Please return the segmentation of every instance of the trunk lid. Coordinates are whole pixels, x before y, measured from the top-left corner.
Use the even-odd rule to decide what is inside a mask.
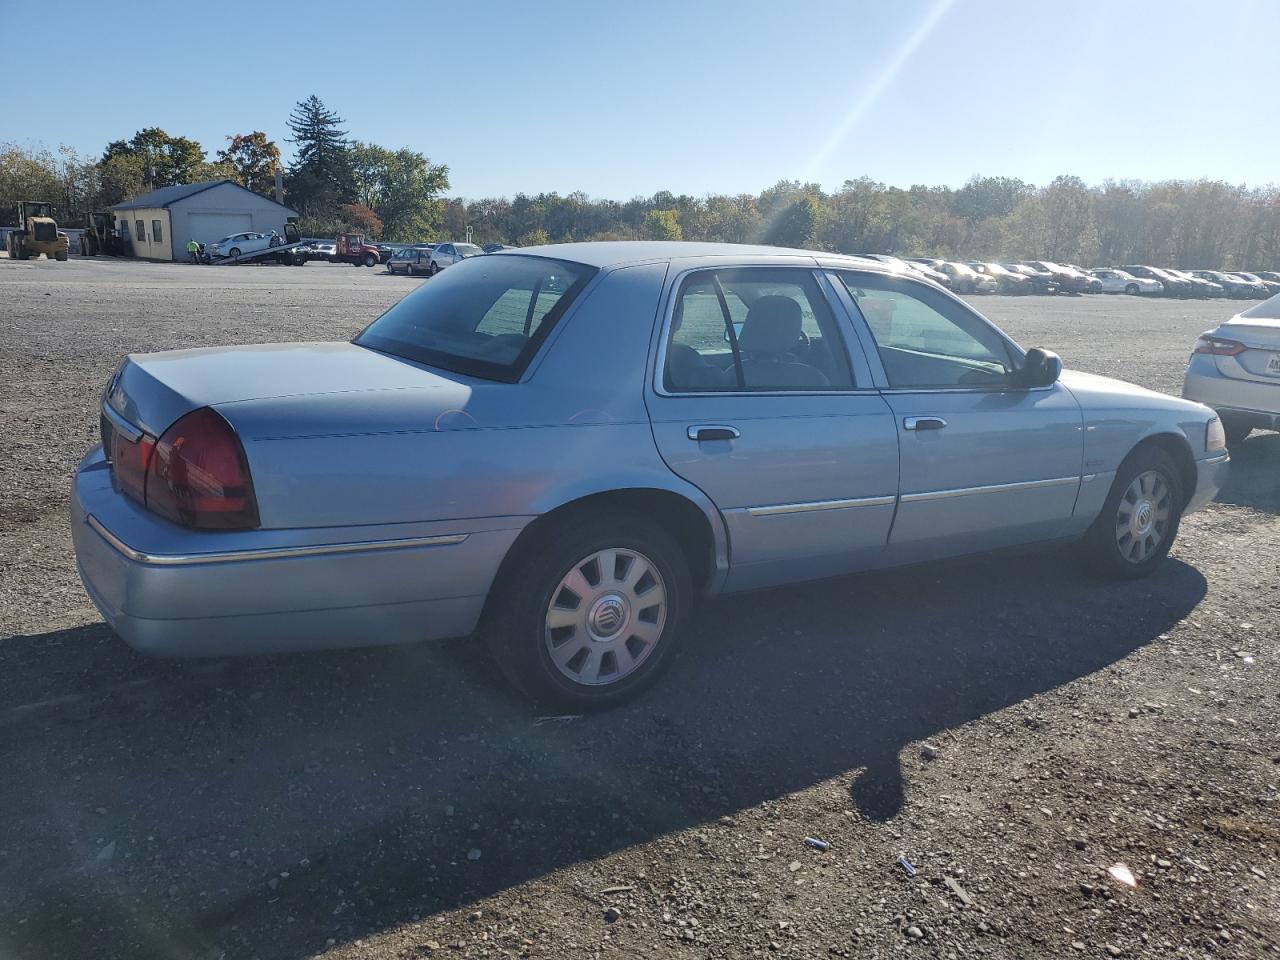
[[[1233,356],[1218,355],[1213,358],[1219,371],[1224,377],[1280,384],[1280,319],[1257,315],[1250,316],[1254,311],[1247,311],[1221,326],[1211,335],[1243,343],[1247,349],[1243,352]]]
[[[104,399],[127,422],[156,437],[181,416],[200,407],[320,395],[348,395],[388,391],[425,391],[446,409],[466,402],[468,378],[457,378],[346,342],[319,342],[196,349],[129,355],[113,377]]]

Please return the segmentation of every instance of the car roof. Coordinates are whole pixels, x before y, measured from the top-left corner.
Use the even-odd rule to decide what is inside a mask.
[[[830,252],[746,244],[675,241],[599,241],[541,245],[500,252],[504,255],[519,256],[526,255],[550,257],[604,269],[671,259],[723,257],[727,259],[786,256],[848,261],[850,265],[882,272],[892,272],[882,263],[875,260]]]

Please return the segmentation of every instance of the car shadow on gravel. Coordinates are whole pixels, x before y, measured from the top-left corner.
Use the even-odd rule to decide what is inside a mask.
[[[889,821],[905,804],[899,756],[906,746],[1100,670],[1155,639],[1196,607],[1207,587],[1196,569],[1173,560],[1146,582],[1113,585],[1084,578],[1058,553],[950,562],[723,599],[699,612],[684,656],[653,693],[621,710],[575,719],[541,718],[508,695],[473,643],[250,659],[179,662],[143,659],[98,626],[6,639],[0,652],[0,810],[0,955],[174,957],[209,955],[295,958],[477,900],[515,885],[838,778],[850,788],[832,814]]]
[[[1219,502],[1251,507],[1255,509],[1272,513],[1280,513],[1280,433],[1268,432],[1256,432],[1248,439],[1231,447],[1231,467],[1227,481],[1217,498]]]

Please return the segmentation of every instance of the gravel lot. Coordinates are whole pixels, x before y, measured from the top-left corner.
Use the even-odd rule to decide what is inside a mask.
[[[1236,452],[1233,480],[1216,505],[1186,520],[1172,560],[1152,579],[1133,585],[1097,584],[1057,552],[967,560],[732,598],[703,609],[688,654],[653,694],[622,710],[590,718],[541,720],[506,692],[471,643],[243,660],[168,662],[141,658],[109,634],[77,583],[67,527],[67,480],[95,438],[98,392],[124,352],[239,342],[346,338],[420,281],[347,266],[220,268],[100,261],[0,263],[0,743],[0,958],[607,957],[1257,957],[1280,954],[1280,748],[1276,740],[1279,684],[1280,435],[1257,436]],[[1057,349],[1069,365],[1176,393],[1192,339],[1236,305],[1108,297],[986,298],[975,302],[1023,343]],[[1130,889],[1105,873],[1124,862],[1139,879]],[[804,845],[806,835],[831,842],[825,853]]]

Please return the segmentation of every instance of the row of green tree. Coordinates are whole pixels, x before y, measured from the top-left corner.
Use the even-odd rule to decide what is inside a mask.
[[[156,188],[226,178],[266,196],[274,195],[276,170],[281,168],[280,147],[262,131],[226,136],[226,145],[210,159],[199,141],[147,127],[129,138],[110,142],[98,158],[87,157],[64,145],[55,152],[34,144],[0,143],[0,223],[13,223],[18,199],[52,201],[63,224],[82,225],[89,211],[100,210]],[[436,234],[440,227],[444,205],[441,197],[449,185],[447,168],[410,149],[391,150],[375,144],[348,139],[342,120],[314,95],[296,105],[286,124],[296,153],[292,164],[282,172],[286,203],[302,214],[301,228],[306,235],[328,236],[352,228],[375,237],[409,241]]]
[[[348,228],[395,241],[447,239],[529,244],[594,239],[675,239],[765,243],[851,253],[874,252],[972,259],[1037,258],[1085,264],[1147,263],[1173,266],[1271,269],[1280,266],[1280,188],[1248,188],[1213,180],[1086,184],[1078,177],[1062,176],[1041,187],[1008,177],[975,177],[959,188],[916,185],[904,189],[860,177],[829,193],[816,184],[782,181],[758,194],[691,196],[663,192],[622,202],[555,193],[475,200],[445,199],[449,169],[408,148],[393,150],[349,138],[342,119],[313,95],[295,106],[286,123],[295,157],[283,176],[287,204],[301,212],[304,235],[329,236]],[[0,219],[12,219],[16,199],[53,200],[66,224],[83,223],[83,215],[156,187],[226,177],[267,196],[272,194],[281,151],[265,132],[229,135],[211,160],[199,142],[152,127],[108,145],[99,159],[84,158],[74,151],[0,143]]]
[[[864,178],[846,181],[837,192],[825,192],[819,185],[783,181],[757,195],[676,196],[668,192],[622,202],[592,199],[581,193],[446,202],[444,213],[445,234],[459,238],[468,226],[477,242],[535,243],[590,239],[674,239],[764,243],[851,253],[865,252],[958,259],[1042,259],[1091,265],[1139,263],[1186,267],[1271,269],[1280,267],[1280,188],[1253,189],[1211,180],[1158,182],[1110,181],[1091,186],[1074,176],[1062,176],[1042,187],[1006,177],[974,177],[960,188],[916,186],[903,189]]]

